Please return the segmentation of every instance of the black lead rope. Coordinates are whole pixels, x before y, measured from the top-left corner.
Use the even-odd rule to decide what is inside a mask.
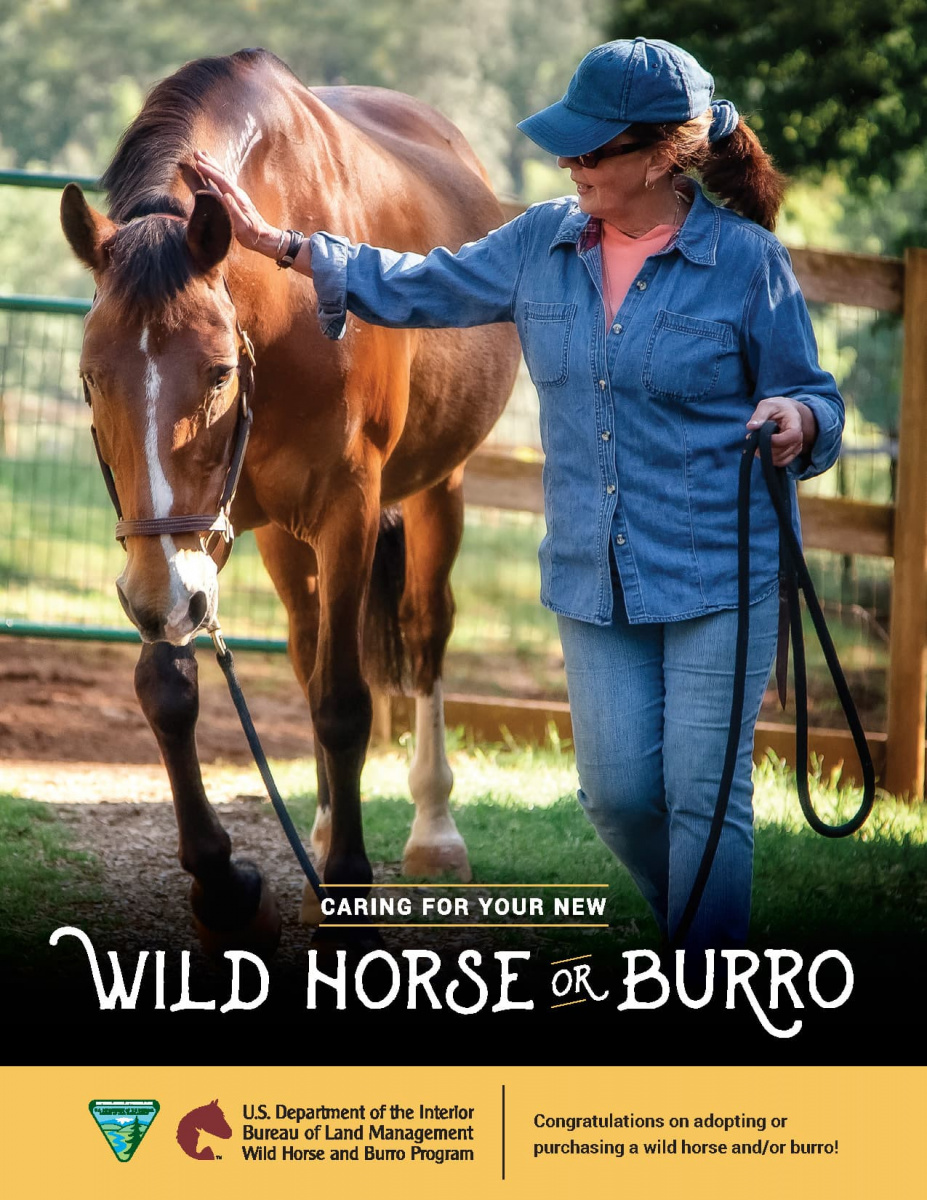
[[[743,715],[749,633],[750,493],[753,458],[758,448],[764,477],[779,522],[781,558],[789,607],[796,705],[796,782],[802,811],[812,830],[828,838],[843,838],[857,831],[865,823],[874,803],[875,773],[867,741],[821,610],[792,522],[791,492],[785,470],[773,465],[771,439],[779,428],[771,420],[749,436],[741,458],[738,493],[738,622],[730,726],[717,802],[703,856],[686,907],[672,937],[672,944],[678,948],[687,936],[707,883],[723,828],[738,751]],[[812,807],[808,779],[808,730],[807,683],[799,589],[803,594],[852,735],[863,773],[863,798],[857,811],[847,822],[834,827],[823,822]]]
[[[233,656],[225,643],[220,631],[217,627],[210,631],[215,647],[217,660],[226,678],[230,693],[257,766],[285,834],[304,873],[320,902],[326,897],[325,890],[310,860],[284,802],[277,788],[241,689],[235,670]]]

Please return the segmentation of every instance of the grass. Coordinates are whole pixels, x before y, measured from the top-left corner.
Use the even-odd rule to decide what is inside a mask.
[[[800,811],[793,772],[771,757],[757,767],[755,775],[756,849],[752,931],[755,945],[852,944],[879,938],[925,939],[927,923],[927,804],[910,805],[881,793],[865,827],[851,839],[823,839],[808,828]],[[467,843],[475,879],[488,883],[608,883],[608,918],[624,947],[656,944],[657,928],[627,875],[599,841],[574,800],[576,783],[573,757],[568,747],[469,746],[458,736],[450,757],[455,776],[454,807],[457,824]],[[365,839],[373,861],[397,861],[413,816],[406,783],[409,746],[400,751],[378,753],[369,757],[363,778]],[[304,765],[280,764],[278,781],[299,826],[308,833],[315,807],[315,780]],[[822,779],[819,771],[811,780],[812,799],[819,814],[831,824],[844,820],[858,807],[860,792],[839,786],[839,773]]]
[[[48,806],[28,799],[2,794],[0,798],[0,958],[7,960],[35,956],[36,949],[44,946],[49,920],[57,912],[66,910],[72,913],[102,897],[100,869],[91,856],[72,847],[66,826],[56,818]]]
[[[751,945],[758,951],[773,945],[813,953],[832,947],[843,949],[871,977],[887,956],[904,954],[906,947],[923,947],[927,930],[927,805],[909,805],[882,794],[862,832],[838,841],[817,837],[803,822],[791,772],[771,758],[758,766],[755,777],[756,851]],[[628,949],[657,946],[659,934],[646,906],[623,869],[598,840],[575,801],[575,765],[569,746],[474,745],[453,732],[448,739],[455,778],[454,813],[468,847],[475,880],[486,885],[485,895],[524,895],[519,891],[492,892],[492,884],[607,884],[606,930],[531,930],[531,943],[552,958],[593,952],[607,964]],[[4,959],[40,963],[47,952],[40,930],[57,921],[54,913],[67,911],[69,924],[92,903],[96,915],[107,908],[98,902],[106,883],[93,860],[69,847],[67,828],[44,805],[8,796],[0,798],[0,950]],[[387,864],[389,880],[398,880],[398,862],[413,816],[406,783],[412,745],[370,755],[363,776],[365,838],[370,859]],[[315,767],[309,762],[275,762],[276,780],[304,837],[309,834],[315,807]],[[811,783],[815,809],[829,822],[843,820],[858,804],[859,792],[839,787],[839,775],[822,778],[819,771]],[[234,782],[234,790],[257,791],[250,768],[207,767],[207,786]],[[491,934],[500,946],[523,947],[526,931],[514,929]]]

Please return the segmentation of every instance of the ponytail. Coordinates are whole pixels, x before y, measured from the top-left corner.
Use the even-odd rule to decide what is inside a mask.
[[[629,137],[646,144],[664,146],[673,173],[695,171],[700,174],[707,189],[721,198],[730,209],[769,230],[774,229],[788,179],[779,172],[754,133],[729,102],[719,101],[699,116],[681,124],[634,124],[628,128]],[[718,137],[716,120],[722,129],[730,128],[731,132]],[[711,132],[715,132],[715,140],[710,140]]]
[[[741,117],[731,135],[709,143],[707,154],[697,166],[707,188],[725,201],[728,207],[769,230],[774,229],[786,186],[786,177],[778,171],[756,135]]]

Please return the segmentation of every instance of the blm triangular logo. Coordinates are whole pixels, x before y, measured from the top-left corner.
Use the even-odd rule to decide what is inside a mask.
[[[159,1102],[152,1100],[92,1100],[89,1105],[89,1110],[119,1162],[128,1162],[134,1155],[159,1111]]]

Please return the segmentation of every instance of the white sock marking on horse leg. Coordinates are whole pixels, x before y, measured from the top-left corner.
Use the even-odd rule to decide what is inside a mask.
[[[431,695],[415,697],[415,748],[409,775],[410,788],[418,812],[436,818],[449,814],[448,799],[453,783],[453,777],[446,755],[442,683],[438,680]]]
[[[438,679],[430,696],[416,696],[415,749],[409,773],[409,784],[416,811],[409,839],[404,852],[404,869],[409,873],[439,873],[450,870],[466,881],[471,876],[465,847],[449,809],[449,798],[453,783],[453,774],[446,756],[442,682]]]

